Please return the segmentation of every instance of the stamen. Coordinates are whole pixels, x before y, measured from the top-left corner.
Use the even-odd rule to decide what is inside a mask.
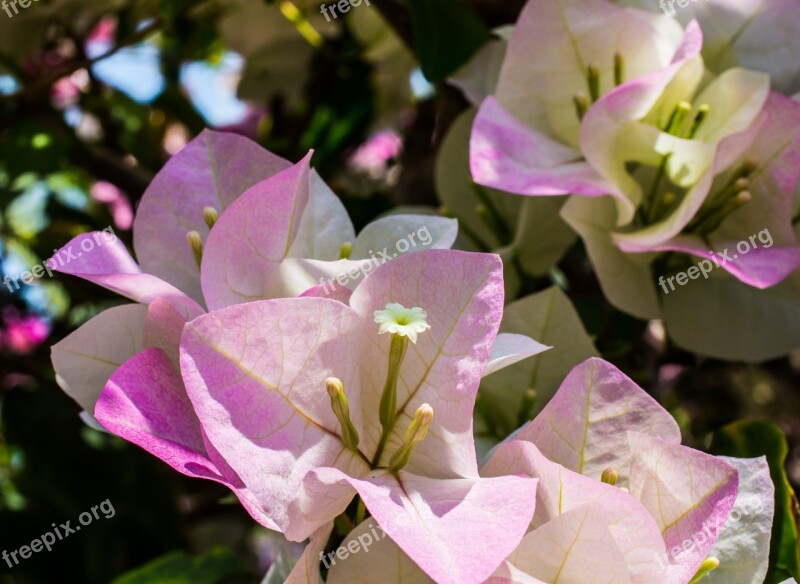
[[[624,60],[621,53],[617,52],[614,56],[614,76],[615,86],[618,86],[624,83]]]
[[[203,250],[203,242],[199,232],[195,231],[188,232],[186,237],[187,241],[193,252],[198,267],[200,267],[202,262]]]
[[[202,212],[204,220],[209,229],[213,227],[219,217],[219,212],[214,208],[210,206],[204,207]]]
[[[713,556],[710,556],[703,561],[694,577],[691,579],[689,584],[694,584],[700,581],[704,577],[714,570],[719,567],[720,563],[719,559]]]
[[[664,130],[667,133],[676,136],[682,136],[682,130],[692,110],[692,106],[688,102],[682,101],[676,105]]]
[[[577,116],[580,122],[582,121],[585,115],[588,110],[590,104],[587,96],[583,93],[580,92],[573,97],[573,102],[575,106]]]
[[[702,104],[698,109],[698,111],[693,120],[691,128],[688,135],[688,139],[694,139],[698,131],[710,112],[710,106],[707,104]]]
[[[616,470],[612,467],[608,467],[602,472],[601,479],[602,482],[611,485],[615,485],[618,479],[618,474]]]
[[[600,76],[598,68],[592,65],[587,67],[587,80],[589,92],[592,102],[593,103],[599,99],[600,95]]]
[[[340,254],[339,259],[349,259],[353,249],[353,243],[348,241],[342,244],[340,250]]]
[[[433,417],[434,413],[433,408],[428,404],[422,404],[416,411],[413,419],[407,430],[402,444],[389,461],[389,471],[396,472],[406,466],[415,447],[424,440]]]
[[[325,380],[326,390],[330,397],[331,403],[331,407],[342,429],[342,441],[347,448],[356,453],[359,441],[359,436],[350,418],[349,404],[345,394],[342,381],[334,377],[331,377]]]

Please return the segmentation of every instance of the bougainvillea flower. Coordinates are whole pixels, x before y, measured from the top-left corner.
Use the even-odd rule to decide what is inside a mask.
[[[205,313],[205,308],[258,299],[297,294],[318,283],[299,268],[282,269],[286,257],[316,258],[315,269],[327,274],[355,263],[364,275],[397,255],[430,247],[450,247],[458,226],[453,219],[407,215],[386,217],[366,227],[357,239],[342,204],[310,167],[308,157],[295,166],[267,152],[243,137],[206,131],[167,163],[144,195],[134,226],[134,244],[141,265],[136,263],[120,240],[104,231],[79,235],[47,262],[57,270],[95,282],[139,303],[113,308],[98,315],[51,349],[59,385],[85,409],[83,416],[89,423],[97,400],[111,374],[124,364],[119,377],[132,384],[139,369],[174,370],[176,377],[164,381],[164,393],[175,393],[171,414],[146,427],[128,431],[125,420],[109,429],[146,448],[183,473],[221,481],[234,489],[257,520],[274,529],[276,525],[249,503],[246,489],[239,488],[238,475],[219,458],[203,436],[178,374],[180,337],[185,323]],[[237,274],[258,274],[259,292],[241,296]],[[333,285],[323,292],[333,298],[346,298],[349,290]],[[253,234],[246,226],[226,239],[226,233],[237,226],[242,218],[257,229]],[[159,399],[145,380],[139,389],[157,404]],[[339,260],[344,249],[369,260]],[[120,405],[119,420],[139,418]],[[180,430],[174,425],[177,418],[187,425]],[[371,258],[373,248],[382,255],[377,259]],[[176,445],[172,452],[164,443]],[[396,245],[401,238],[409,245]],[[201,277],[200,266],[208,266]],[[161,439],[152,443],[146,436]]]
[[[56,270],[92,281],[146,306],[114,308],[92,320],[53,348],[54,361],[61,386],[89,412],[113,369],[145,347],[165,347],[142,338],[145,327],[152,330],[148,336],[172,337],[171,359],[177,363],[178,340],[184,323],[204,313],[206,309],[262,298],[294,296],[315,285],[320,273],[328,275],[333,284],[338,271],[356,265],[355,275],[369,272],[378,264],[404,252],[451,245],[456,236],[457,222],[445,218],[408,215],[386,217],[366,227],[358,237],[340,201],[309,166],[309,157],[294,165],[273,155],[241,136],[205,131],[169,161],[144,194],[134,225],[134,245],[139,263],[132,258],[122,242],[106,233],[86,233],[75,238],[48,261]],[[313,277],[299,267],[281,267],[286,257],[313,258]],[[353,258],[370,258],[362,261],[339,260],[343,247],[350,250]],[[173,309],[161,304],[146,318],[148,306],[158,299]],[[330,286],[325,292],[335,297],[335,286]],[[195,249],[186,239],[192,233]],[[207,267],[201,278],[200,265]],[[401,239],[408,245],[398,246]]]
[[[600,359],[591,359],[570,372],[558,392],[541,413],[493,453],[481,471],[489,477],[515,470],[540,479],[533,529],[521,543],[524,548],[528,537],[537,542],[540,549],[544,543],[534,535],[553,521],[565,522],[564,530],[581,523],[573,519],[562,519],[569,510],[579,516],[594,517],[609,530],[617,549],[611,556],[622,577],[610,581],[659,582],[658,571],[663,571],[664,582],[688,584],[713,548],[718,533],[691,539],[708,525],[723,525],[735,503],[738,487],[737,469],[718,458],[680,445],[680,432],[673,418],[619,370]],[[524,570],[535,576],[553,564],[573,567],[578,583],[594,566],[566,549],[563,556],[538,568],[531,564]],[[589,544],[598,534],[597,520],[574,535]],[[630,506],[647,512],[624,510],[624,504],[601,492],[611,486]],[[564,531],[554,528],[550,538]],[[590,502],[593,512],[583,506]],[[536,545],[525,548],[531,553]]]
[[[535,195],[579,194],[597,196],[615,192],[613,186],[584,161],[579,148],[580,118],[591,104],[619,84],[669,65],[684,46],[696,44],[697,28],[687,31],[687,38],[682,40],[681,27],[672,19],[633,9],[622,9],[604,0],[581,1],[567,0],[530,0],[522,11],[510,39],[494,95],[485,100],[475,121],[472,139],[472,173],[477,183],[513,193]]]
[[[800,64],[796,58],[800,48],[800,5],[791,0],[709,0],[676,4],[676,0],[621,0],[618,4],[653,11],[661,10],[685,25],[693,19],[697,20],[705,32],[703,55],[707,67],[713,72],[718,74],[731,67],[740,66],[769,73],[774,89],[790,95],[800,91]]]
[[[519,546],[486,582],[496,584],[586,583],[591,582],[659,584],[687,584],[710,555],[707,565],[719,565],[707,577],[709,582],[761,582],[766,571],[774,503],[767,460],[718,458],[681,446],[678,425],[663,408],[617,369],[600,359],[590,359],[573,370],[541,414],[492,452],[480,472],[485,476],[527,475],[538,479],[534,518]],[[369,554],[359,553],[331,566],[327,581],[333,584],[366,584],[372,582],[424,584],[432,582],[390,538],[370,538],[367,522],[357,527],[341,545],[346,548],[353,541],[370,544]]]
[[[206,448],[209,459],[218,455],[232,468],[261,507],[290,540],[301,541],[328,525],[358,494],[373,518],[424,571],[440,582],[483,582],[516,546],[533,514],[536,480],[511,476],[486,479],[479,476],[472,432],[472,411],[481,374],[545,349],[526,337],[510,335],[496,341],[503,303],[502,266],[498,256],[439,250],[405,255],[376,269],[354,291],[348,304],[327,298],[274,299],[230,306],[202,316],[186,325],[181,342],[181,371],[188,399],[165,353],[151,348],[125,364],[110,378],[95,412],[100,423],[171,462],[174,453],[189,467],[189,455]],[[417,328],[417,342],[397,334],[380,334],[376,319],[392,303],[423,309],[429,329]],[[200,422],[200,434],[187,412],[189,398]],[[158,407],[166,394],[175,414]],[[402,326],[404,316],[394,309]]]
[[[707,173],[675,206],[661,204],[661,219],[641,228],[618,228],[618,215],[611,201],[571,198],[561,214],[584,239],[607,298],[617,307],[642,318],[664,318],[671,336],[687,348],[716,356],[757,361],[783,354],[800,343],[797,326],[797,278],[776,287],[800,266],[800,249],[793,225],[794,202],[791,197],[800,181],[800,103],[773,92],[750,129],[722,140],[713,163],[715,170]],[[702,290],[674,285],[675,273],[691,269],[704,275]],[[738,333],[750,328],[755,317],[763,325],[761,304],[774,307],[766,315],[772,326],[763,326],[758,341]],[[620,126],[602,100],[587,116],[587,121],[605,115],[606,127]],[[655,191],[653,201],[663,201],[679,190],[665,184]],[[746,193],[747,203],[740,205],[731,197],[742,196]],[[726,313],[723,323],[716,315]],[[668,252],[686,254],[676,258]]]

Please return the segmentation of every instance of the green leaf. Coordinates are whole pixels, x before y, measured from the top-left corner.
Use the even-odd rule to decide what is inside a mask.
[[[560,217],[559,213],[564,201],[564,197],[519,197],[495,189],[480,187],[472,181],[469,162],[469,148],[471,129],[477,111],[471,107],[453,122],[442,143],[436,159],[435,183],[438,196],[448,212],[459,219],[459,239],[455,247],[461,249],[496,252],[503,258],[506,297],[517,297],[524,276],[543,277],[556,264],[575,240],[575,234]],[[477,214],[478,205],[491,210],[491,225]]]
[[[192,557],[183,552],[174,552],[147,564],[114,580],[112,584],[149,584],[155,582],[162,584],[217,584],[231,577],[244,574],[244,570],[229,550],[217,549],[200,556]]]
[[[414,21],[415,43],[423,74],[430,82],[435,83],[443,80],[466,62],[490,37],[490,32],[463,0],[407,0]]]
[[[554,348],[505,368],[486,377],[480,387],[477,409],[492,434],[501,439],[528,420],[544,407],[572,368],[592,356],[599,356],[578,315],[567,296],[556,286],[506,305],[500,332],[523,334]],[[535,399],[528,391],[535,391]]]
[[[775,514],[772,531],[770,555],[770,566],[765,583],[770,584],[781,582],[791,577],[800,578],[800,551],[798,547],[797,500],[785,472],[785,465],[788,449],[786,438],[783,433],[774,423],[766,421],[739,421],[728,425],[715,432],[711,445],[711,452],[718,455],[751,458],[763,455],[767,457],[771,477],[775,487]]]

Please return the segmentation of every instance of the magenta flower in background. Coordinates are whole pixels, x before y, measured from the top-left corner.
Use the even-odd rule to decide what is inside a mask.
[[[394,130],[386,129],[374,134],[352,154],[349,160],[349,165],[355,170],[366,174],[375,179],[379,179],[383,177],[388,169],[390,163],[398,158],[402,149],[402,139]]]
[[[107,206],[117,228],[124,230],[128,230],[132,228],[134,216],[132,207],[128,198],[124,193],[115,186],[105,181],[98,181],[91,186],[90,195],[93,200]]]
[[[7,307],[3,310],[2,319],[2,325],[0,329],[0,350],[19,355],[25,355],[31,353],[40,345],[46,341],[49,336],[51,329],[49,321],[39,316],[23,313],[13,307]]]

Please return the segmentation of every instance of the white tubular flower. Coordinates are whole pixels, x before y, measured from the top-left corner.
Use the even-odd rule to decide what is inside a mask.
[[[419,307],[407,308],[398,303],[387,303],[385,310],[378,310],[374,312],[374,318],[376,323],[380,325],[379,334],[383,334],[388,332],[403,337],[407,337],[412,343],[416,343],[418,334],[424,332],[430,328],[430,325],[426,322],[427,312]]]

